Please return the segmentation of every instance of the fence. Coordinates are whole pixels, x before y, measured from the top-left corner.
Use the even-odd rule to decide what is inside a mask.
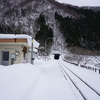
[[[86,66],[84,65],[80,65],[80,67],[85,68],[91,70],[100,74],[100,69],[93,67]],[[73,62],[71,62],[64,60],[65,61],[68,63],[73,64],[77,66],[78,66],[78,64]]]

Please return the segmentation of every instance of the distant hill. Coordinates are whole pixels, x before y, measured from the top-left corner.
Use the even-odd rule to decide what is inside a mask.
[[[32,36],[39,42],[41,46],[45,46],[45,42],[47,38],[52,38],[54,39],[49,39],[46,44],[48,44],[48,48],[50,49],[54,49],[58,46],[59,47],[55,49],[59,49],[63,51],[65,49],[69,47],[74,47],[74,46],[83,48],[91,50],[96,50],[100,51],[100,7],[80,7],[67,4],[62,4],[54,0],[9,0],[0,0],[0,33],[7,34],[7,33],[12,34],[12,33],[19,34],[28,34]],[[56,44],[55,42],[56,40]]]

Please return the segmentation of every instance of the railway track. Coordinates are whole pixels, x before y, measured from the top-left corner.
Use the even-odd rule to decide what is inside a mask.
[[[69,79],[70,81],[78,91],[81,95],[83,99],[84,100],[100,100],[100,94],[96,89],[92,87],[86,82],[78,76],[65,65],[63,63],[59,62],[58,63],[59,67],[64,76],[66,80]]]

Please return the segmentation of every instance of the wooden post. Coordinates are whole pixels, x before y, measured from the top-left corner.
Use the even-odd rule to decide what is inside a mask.
[[[99,75],[100,73],[100,68],[99,70]]]

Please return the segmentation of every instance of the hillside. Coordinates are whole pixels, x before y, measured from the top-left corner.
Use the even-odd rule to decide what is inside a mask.
[[[7,33],[12,34],[12,33],[19,34],[28,34],[32,36],[39,42],[41,47],[43,46],[44,47],[45,46],[45,42],[47,38],[51,38],[49,39],[48,39],[46,44],[47,44],[46,48],[49,50],[53,50],[58,49],[62,52],[63,52],[69,47],[75,46],[83,48],[92,50],[96,50],[100,51],[100,7],[81,7],[81,8],[67,4],[63,4],[59,3],[54,0],[15,0],[4,0],[6,1],[1,0],[0,3],[0,33],[7,34]]]

